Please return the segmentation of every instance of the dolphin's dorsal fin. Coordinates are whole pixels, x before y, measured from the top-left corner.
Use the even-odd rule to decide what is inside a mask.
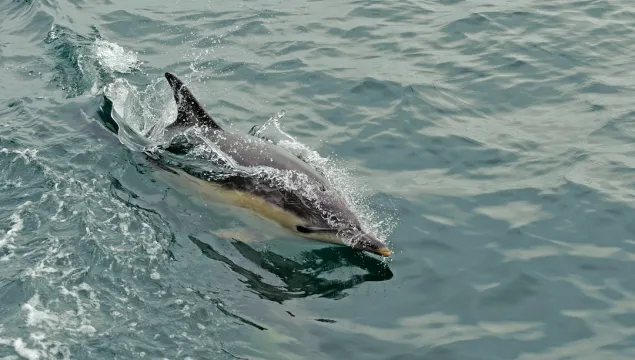
[[[178,114],[175,122],[174,122],[167,127],[176,127],[205,126],[216,129],[221,130],[221,128],[203,108],[182,81],[174,75],[166,71],[165,76],[173,91],[178,110]]]

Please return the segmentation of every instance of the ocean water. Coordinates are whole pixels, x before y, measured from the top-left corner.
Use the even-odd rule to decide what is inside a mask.
[[[0,359],[285,359],[443,360],[634,359],[635,348],[635,11],[628,0],[551,1],[451,0],[421,1],[161,1],[3,0],[0,9]],[[182,78],[213,117],[224,126],[247,134],[254,128],[280,140],[280,146],[309,159],[347,196],[366,225],[387,241],[394,254],[387,260],[342,247],[285,237],[244,243],[215,233],[245,225],[224,207],[195,200],[165,182],[138,150],[158,142],[163,128],[174,119],[176,108],[163,73],[168,70]]]

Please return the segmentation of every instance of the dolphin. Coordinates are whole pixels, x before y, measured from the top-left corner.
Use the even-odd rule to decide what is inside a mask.
[[[210,141],[240,169],[267,169],[273,171],[233,171],[227,176],[211,176],[207,173],[193,169],[177,169],[164,164],[160,166],[178,179],[194,184],[203,194],[210,195],[211,199],[249,210],[262,218],[269,220],[300,237],[335,244],[346,245],[386,257],[393,253],[385,244],[363,229],[359,220],[346,201],[321,174],[304,161],[283,149],[256,136],[239,134],[224,130],[204,109],[184,83],[172,73],[166,72],[165,77],[173,91],[178,111],[176,120],[165,128],[164,136],[172,138],[169,146],[163,149],[169,152],[178,153],[194,145],[186,143],[177,146],[171,141],[190,128],[196,127],[205,139]]]

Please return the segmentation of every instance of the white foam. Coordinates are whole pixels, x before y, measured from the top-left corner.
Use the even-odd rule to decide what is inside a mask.
[[[38,310],[37,307],[42,307],[40,300],[39,294],[36,293],[27,303],[22,306],[22,310],[26,313],[27,320],[26,321],[27,325],[34,327],[41,327],[45,326],[50,327],[56,326],[59,322],[59,318],[55,314],[51,314],[47,309],[42,310]]]
[[[112,72],[127,73],[135,69],[137,69],[140,64],[137,56],[134,52],[126,50],[118,44],[101,39],[96,39],[93,48],[93,53],[96,58],[103,67]]]
[[[31,360],[36,360],[40,359],[41,353],[39,350],[27,348],[25,343],[24,342],[21,338],[16,338],[13,343],[13,346],[17,354],[21,357]]]
[[[64,201],[59,201],[57,210],[56,212],[51,219],[52,220],[58,220],[58,217],[62,211],[64,206]],[[63,222],[66,220],[61,220],[59,221]]]
[[[62,250],[62,244],[58,238],[48,234],[49,242],[48,246],[46,247],[44,256],[33,266],[25,270],[25,274],[33,278],[46,278],[51,280],[54,279],[53,274],[61,274],[61,278],[66,278],[78,272],[85,272],[87,269],[79,267],[73,267],[69,261],[70,253]],[[59,264],[69,264],[66,267],[60,268]],[[34,253],[42,250],[33,250]],[[60,222],[64,222],[65,220],[61,218]]]
[[[92,334],[98,331],[92,326],[90,325],[82,325],[76,330],[79,332],[86,334]]]
[[[11,228],[0,238],[0,248],[7,246],[11,247],[13,242],[16,237],[18,232],[23,229],[24,224],[21,215],[23,209],[31,204],[31,201],[27,201],[19,206],[16,210],[10,217],[12,224]]]
[[[47,340],[48,336],[57,337],[55,334],[61,334],[66,337],[73,333],[85,336],[91,336],[98,331],[90,324],[85,309],[88,305],[83,302],[78,301],[78,307],[76,311],[70,310],[60,313],[55,313],[48,309],[42,302],[37,292],[27,303],[22,306],[22,310],[25,314],[26,318],[26,324],[30,333],[29,340],[40,350],[36,350],[28,348],[23,340],[19,337],[13,341],[13,346],[16,352],[22,357],[29,359],[37,359],[41,357],[46,357],[47,354],[56,354],[61,355],[63,359],[70,359],[70,351],[66,345],[57,341]],[[76,290],[83,288],[90,290],[89,286],[87,287],[81,286],[72,288]],[[88,303],[93,303],[95,299],[93,297]]]
[[[32,161],[36,159],[36,154],[37,156],[38,150],[36,149],[27,149],[29,148],[22,150],[14,150],[13,153],[19,154],[25,162],[25,163],[29,164]]]
[[[156,270],[156,269],[150,274],[150,278],[154,280],[160,280],[161,276],[160,275]]]
[[[48,33],[46,41],[47,39],[50,43],[58,38],[57,30],[57,26],[54,24],[52,24],[51,28]]]

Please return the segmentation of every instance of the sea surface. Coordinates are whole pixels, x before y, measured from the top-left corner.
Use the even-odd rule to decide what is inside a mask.
[[[0,359],[152,359],[479,360],[634,359],[635,355],[635,12],[632,1],[374,0],[211,1],[205,0],[1,0],[0,5]],[[257,132],[283,139],[278,144],[320,169],[347,197],[365,225],[390,245],[394,255],[387,260],[345,247],[303,240],[290,235],[264,240],[265,227],[245,222],[221,205],[204,202],[167,183],[140,150],[160,144],[163,129],[176,117],[176,106],[163,73],[175,72],[222,127],[247,134]],[[229,235],[240,229],[259,235],[247,242]]]

